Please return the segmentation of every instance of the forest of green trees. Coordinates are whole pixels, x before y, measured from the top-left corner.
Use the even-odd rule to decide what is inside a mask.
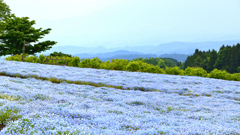
[[[152,65],[157,66],[163,69],[166,69],[166,67],[174,67],[176,66],[180,68],[178,69],[184,69],[184,70],[188,67],[198,67],[202,68],[208,72],[209,73],[215,69],[222,70],[224,70],[230,73],[239,73],[240,71],[240,45],[238,42],[237,45],[230,46],[226,46],[222,45],[222,46],[217,53],[217,51],[213,49],[212,51],[208,50],[207,52],[196,49],[194,54],[190,56],[188,56],[187,60],[183,63],[171,58],[158,58],[160,57],[152,58],[153,57],[147,58],[138,58],[131,60],[125,60],[129,62],[132,61],[141,61],[148,64]],[[55,52],[49,55],[52,56],[60,56],[58,57],[64,56],[71,57],[71,55],[62,53]]]
[[[145,63],[150,64],[155,66],[159,66],[161,68],[166,69],[166,67],[170,67],[179,66],[179,68],[182,64],[183,63],[179,62],[176,60],[172,58],[162,58],[158,57],[154,58],[153,57],[147,58],[140,58],[142,57],[131,60],[125,60],[129,62],[132,61],[141,61]],[[69,54],[65,54],[61,52],[54,52],[49,55],[53,57],[59,56],[60,57],[64,56],[68,57],[72,57],[73,56]],[[112,59],[112,61],[116,61],[116,59]],[[85,59],[81,59],[82,62]]]
[[[189,55],[187,59],[184,63],[184,69],[186,69],[188,67],[201,67],[209,73],[210,72],[215,68],[219,70],[225,70],[230,73],[239,73],[240,71],[240,45],[238,42],[237,45],[229,46],[228,45],[226,46],[222,45],[218,52],[216,50],[208,51],[207,52],[196,49],[194,54],[190,56]]]
[[[158,57],[154,58],[150,57],[151,58],[138,58],[131,60],[134,61],[141,61],[145,63],[154,65],[155,66],[159,66],[161,68],[165,69],[167,67],[181,66],[181,62],[179,62],[176,60],[172,58],[162,58]]]

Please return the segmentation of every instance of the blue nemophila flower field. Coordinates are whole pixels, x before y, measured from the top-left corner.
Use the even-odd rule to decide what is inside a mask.
[[[99,69],[81,68],[61,66],[48,65],[32,63],[8,61],[0,61],[0,72],[13,76],[36,76],[44,78],[51,78],[62,79],[72,81],[80,81],[110,85],[125,88],[130,88],[130,90],[124,90],[106,87],[96,87],[88,85],[81,85],[71,84],[64,81],[58,84],[45,80],[41,80],[33,78],[16,78],[4,76],[0,76],[0,123],[7,125],[0,133],[5,134],[90,134],[98,135],[101,134],[105,135],[120,134],[141,134],[145,135],[150,134],[240,134],[240,83],[235,81],[230,81],[198,77],[181,76],[119,71],[112,71]],[[138,88],[145,90],[132,90]]]

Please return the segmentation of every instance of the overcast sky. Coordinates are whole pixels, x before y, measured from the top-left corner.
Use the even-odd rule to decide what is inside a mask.
[[[188,42],[216,41],[233,40],[240,40],[240,7],[240,0],[4,0],[10,7],[13,13],[20,17],[26,16],[30,17],[30,20],[36,20],[36,27],[48,28],[52,28],[51,33],[44,40],[53,40],[58,42],[57,46],[73,45],[74,46],[104,46],[110,48],[124,46],[153,45],[157,45],[161,43],[173,42],[177,41]]]

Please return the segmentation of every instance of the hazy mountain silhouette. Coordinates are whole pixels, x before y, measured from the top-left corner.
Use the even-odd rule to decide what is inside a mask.
[[[189,55],[185,54],[178,54],[174,53],[176,54],[166,54],[158,55],[158,57],[163,58],[172,58],[177,60],[178,61],[184,62],[190,54]]]
[[[95,57],[104,58],[108,58],[118,55],[122,55],[137,54],[144,54],[142,53],[136,52],[132,52],[125,50],[120,50],[111,52],[103,53],[90,54],[86,53],[78,54],[73,54],[73,56],[78,56],[80,58],[91,58]]]
[[[155,57],[166,58],[172,58],[178,60],[176,61],[180,61],[184,62],[187,58],[188,55],[184,54],[162,54],[164,55],[150,54],[152,53],[146,54],[138,52],[132,52],[124,50],[119,50],[117,51],[105,53],[91,54],[86,53],[78,54],[71,55],[74,56],[76,56],[80,58],[93,58],[97,57],[102,60],[105,61],[113,59],[125,59],[130,60],[142,57],[143,58]]]
[[[182,54],[187,54],[187,55],[195,53],[195,49],[200,49],[198,50],[206,51],[214,49],[218,52],[219,49],[223,44],[232,46],[234,44],[240,43],[240,39],[239,41],[234,40],[232,41],[226,41],[206,42],[175,42],[160,44],[156,46],[151,45],[145,46],[129,46],[113,48],[107,48],[102,46],[94,47],[88,47],[68,46],[54,46],[49,50],[42,52],[42,54],[47,53],[51,53],[55,51],[64,53],[69,54],[79,54],[86,53],[90,54],[105,53],[112,52],[120,50],[124,50],[132,52],[148,54],[148,53],[161,55],[162,54],[175,54],[173,53]]]
[[[70,54],[73,56],[77,56],[81,58],[93,58],[98,57],[104,60],[108,60],[119,58],[133,59],[137,57],[147,58],[148,57],[156,57],[171,58],[175,59],[179,61],[185,61],[188,55],[192,55],[195,51],[195,49],[198,49],[202,51],[206,51],[214,49],[218,51],[223,44],[232,46],[234,44],[240,43],[239,41],[235,40],[231,41],[227,41],[205,42],[174,42],[161,44],[157,46],[129,46],[113,48],[107,48],[102,46],[92,47],[67,46],[53,46],[51,49],[41,53],[36,53],[37,57],[41,54],[48,55],[51,53],[56,52],[61,52],[66,54]],[[5,57],[0,57],[3,58]]]

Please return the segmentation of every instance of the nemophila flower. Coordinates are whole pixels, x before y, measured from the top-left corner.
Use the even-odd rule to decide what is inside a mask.
[[[22,76],[26,75],[37,77],[23,79],[19,78],[12,78],[4,76],[0,76],[0,112],[7,106],[17,107],[17,111],[13,111],[7,120],[7,126],[0,133],[5,134],[80,134],[181,134],[240,134],[239,104],[238,95],[240,93],[239,86],[239,82],[229,81],[198,77],[188,76],[180,76],[120,71],[110,71],[106,70],[56,66],[23,62],[19,62],[1,61],[0,70],[13,75],[18,74]],[[59,84],[44,80],[40,80],[36,78],[41,77],[61,79],[65,81]],[[129,90],[123,90],[106,87],[92,87],[100,82],[107,86],[115,86],[119,88]],[[69,84],[69,81],[78,81],[85,82],[88,84],[82,85]],[[133,90],[138,88],[143,90],[137,91]],[[160,90],[155,92],[152,90]]]

